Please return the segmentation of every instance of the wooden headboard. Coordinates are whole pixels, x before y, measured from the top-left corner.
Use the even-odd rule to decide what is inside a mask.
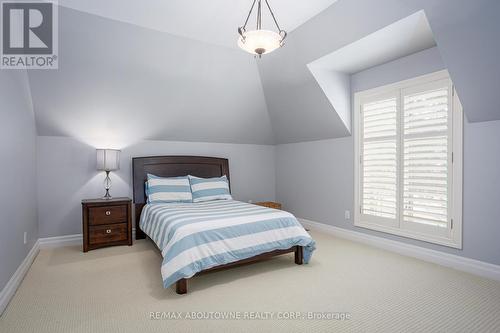
[[[135,213],[136,239],[144,239],[146,236],[139,227],[140,216],[143,208],[146,202],[145,185],[148,173],[162,177],[173,177],[191,175],[206,178],[227,175],[228,181],[230,176],[228,159],[222,158],[191,156],[155,156],[153,157],[138,157],[132,159],[133,169],[133,194]]]

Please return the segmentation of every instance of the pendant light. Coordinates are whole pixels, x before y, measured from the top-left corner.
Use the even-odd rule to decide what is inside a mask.
[[[277,28],[277,32],[262,29],[262,0],[253,0],[251,8],[243,26],[238,28],[239,37],[238,40],[238,46],[244,50],[259,57],[265,54],[269,53],[283,46],[284,44],[284,40],[287,35],[286,31],[280,28],[273,12],[267,0],[264,1],[272,17]],[[247,24],[256,4],[257,4],[257,16],[256,29],[247,31]]]

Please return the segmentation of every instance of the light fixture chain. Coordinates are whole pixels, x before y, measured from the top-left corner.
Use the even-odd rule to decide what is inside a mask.
[[[265,0],[267,6],[270,12],[276,26],[280,32],[282,31],[272,10],[268,2],[268,0]]]
[[[261,25],[262,27],[261,20],[262,20],[261,17],[262,12],[261,11],[261,0],[258,0],[257,18],[257,30],[261,30]]]
[[[243,26],[243,30],[244,28],[245,30],[248,23],[250,17],[254,7],[257,0],[254,0],[253,2],[250,10]]]

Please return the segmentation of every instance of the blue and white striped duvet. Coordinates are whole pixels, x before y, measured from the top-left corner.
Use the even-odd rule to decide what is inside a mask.
[[[308,262],[315,247],[315,243],[293,215],[287,212],[254,205],[232,200],[222,200],[198,203],[181,203],[147,204],[142,211],[140,222],[140,227],[156,244],[162,253],[163,259],[161,270],[165,289],[182,278],[188,278],[205,269],[251,257],[263,253],[279,249],[285,249],[298,245],[304,247],[304,263]]]

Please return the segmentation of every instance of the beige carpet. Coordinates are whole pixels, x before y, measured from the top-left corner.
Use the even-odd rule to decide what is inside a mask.
[[[197,277],[189,285],[190,293],[183,296],[176,295],[173,289],[162,289],[159,270],[161,258],[152,245],[146,241],[136,242],[133,247],[118,247],[98,250],[83,254],[78,246],[41,251],[22,284],[0,321],[0,332],[211,332],[333,332],[500,332],[500,283],[319,233],[311,233],[319,245],[310,265],[294,266],[292,256],[286,256],[261,263]],[[349,313],[349,320],[324,319],[320,320],[200,320],[150,319],[150,312],[166,312],[181,311],[183,317],[194,311],[239,313],[250,312],[255,315],[270,311],[276,316],[284,316],[290,312]]]

